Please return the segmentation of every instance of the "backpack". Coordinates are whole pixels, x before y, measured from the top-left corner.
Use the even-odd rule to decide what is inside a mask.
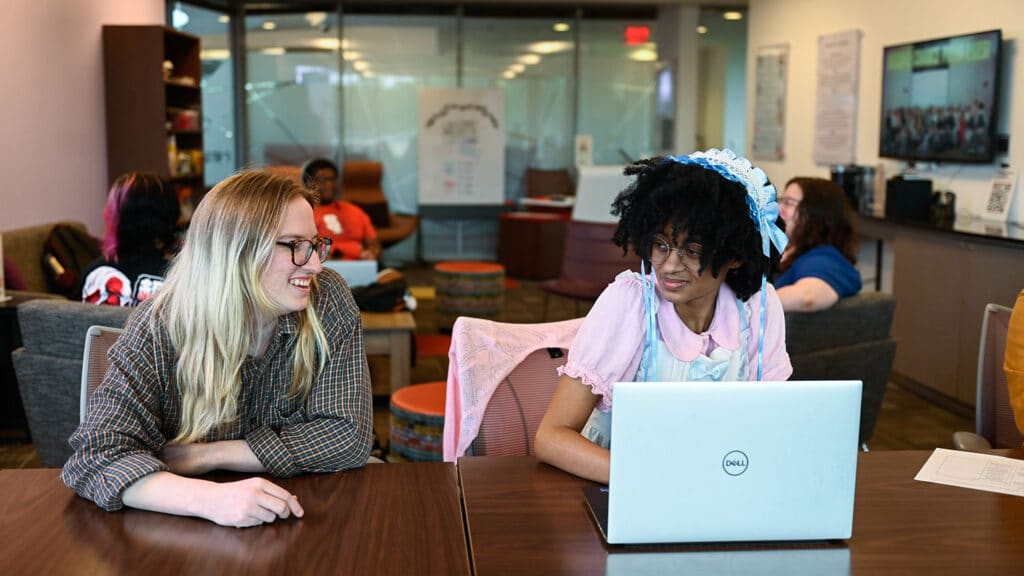
[[[42,268],[51,290],[73,300],[81,300],[82,274],[92,261],[100,257],[101,253],[99,242],[79,227],[68,224],[56,224],[43,245]]]
[[[407,284],[404,278],[399,278],[382,283],[378,282],[365,286],[350,289],[354,299],[360,311],[373,312],[392,312],[399,311],[405,308],[404,297],[407,291]]]

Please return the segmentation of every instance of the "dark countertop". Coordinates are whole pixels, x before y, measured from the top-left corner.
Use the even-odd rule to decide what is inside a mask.
[[[957,214],[953,220],[936,221],[895,220],[876,214],[858,214],[858,218],[868,226],[875,222],[884,225],[906,227],[943,233],[966,236],[976,239],[1007,242],[1024,246],[1024,227],[1015,223],[984,220],[980,218]]]

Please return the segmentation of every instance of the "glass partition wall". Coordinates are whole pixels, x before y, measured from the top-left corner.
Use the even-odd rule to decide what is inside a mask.
[[[652,155],[664,147],[656,128],[656,80],[660,68],[658,51],[651,32],[656,24],[653,20],[582,20],[580,24],[579,77],[581,85],[578,106],[578,133],[591,135],[593,143],[593,160],[595,164],[621,164]],[[633,35],[627,38],[625,31],[628,25]],[[665,151],[672,151],[670,144]]]
[[[746,10],[715,8],[702,8],[699,15],[698,38],[699,63],[698,84],[697,147],[702,149],[711,147],[731,149],[738,152],[745,151],[746,64],[747,40]]]
[[[621,165],[629,160],[672,149],[658,120],[656,84],[663,68],[653,34],[657,14],[650,8],[597,12],[570,7],[544,7],[539,14],[514,7],[345,4],[323,3],[310,7],[286,5],[271,11],[238,9],[242,22],[234,27],[243,38],[228,40],[228,15],[176,2],[206,26],[182,29],[201,36],[204,55],[204,122],[223,125],[224,129],[207,129],[207,173],[211,184],[239,167],[301,163],[320,155],[341,162],[347,159],[371,159],[384,163],[384,191],[394,212],[417,213],[417,92],[420,87],[496,88],[504,92],[506,136],[505,200],[513,201],[524,195],[524,175],[527,168],[574,170],[576,134],[587,135],[592,139],[593,163]],[[244,142],[236,159],[223,139],[234,138],[232,98],[215,97],[213,90],[231,92],[231,66],[242,61],[243,94]],[[243,48],[244,58],[232,58],[232,45]],[[212,169],[210,161],[221,159],[222,168]]]
[[[417,213],[418,173],[418,88],[423,87],[451,87],[457,85],[457,21],[453,7],[449,15],[414,15],[398,16],[363,14],[346,14],[344,19],[343,134],[343,159],[375,159],[383,164],[383,187],[393,212],[409,214]]]
[[[203,163],[204,186],[210,187],[234,172],[239,165],[237,156],[234,96],[234,60],[230,38],[230,15],[224,11],[181,2],[168,5],[169,19],[172,26],[184,32],[200,37],[201,78],[200,82],[202,103]]]
[[[314,157],[337,158],[341,144],[340,95],[341,73],[338,55],[339,40],[336,14],[322,11],[303,13],[246,14],[245,19],[246,82],[244,87],[247,123],[247,139],[246,164],[254,166],[277,165],[299,165]]]
[[[465,17],[462,28],[463,63],[462,86],[468,88],[496,88],[503,92],[505,100],[506,151],[505,156],[505,199],[513,201],[525,195],[525,171],[529,168],[548,170],[569,168],[573,163],[574,118],[574,19],[570,12],[567,18],[523,18]]]

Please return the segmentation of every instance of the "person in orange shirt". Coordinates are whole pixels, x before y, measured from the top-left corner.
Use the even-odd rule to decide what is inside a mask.
[[[336,165],[328,159],[317,158],[307,162],[302,169],[302,181],[305,186],[319,194],[319,204],[314,210],[314,216],[319,236],[332,239],[332,248],[330,257],[348,260],[374,260],[380,258],[381,246],[374,228],[368,215],[359,207],[353,203],[342,200],[338,185],[339,172]]]
[[[1018,296],[1009,323],[1005,353],[1004,368],[1008,383],[1010,400],[1018,430],[1024,435],[1024,289]]]

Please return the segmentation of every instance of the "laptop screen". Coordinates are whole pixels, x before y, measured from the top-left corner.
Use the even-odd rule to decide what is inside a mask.
[[[377,260],[327,260],[322,263],[325,268],[329,268],[339,273],[346,281],[350,288],[364,286],[377,282],[378,268]]]

